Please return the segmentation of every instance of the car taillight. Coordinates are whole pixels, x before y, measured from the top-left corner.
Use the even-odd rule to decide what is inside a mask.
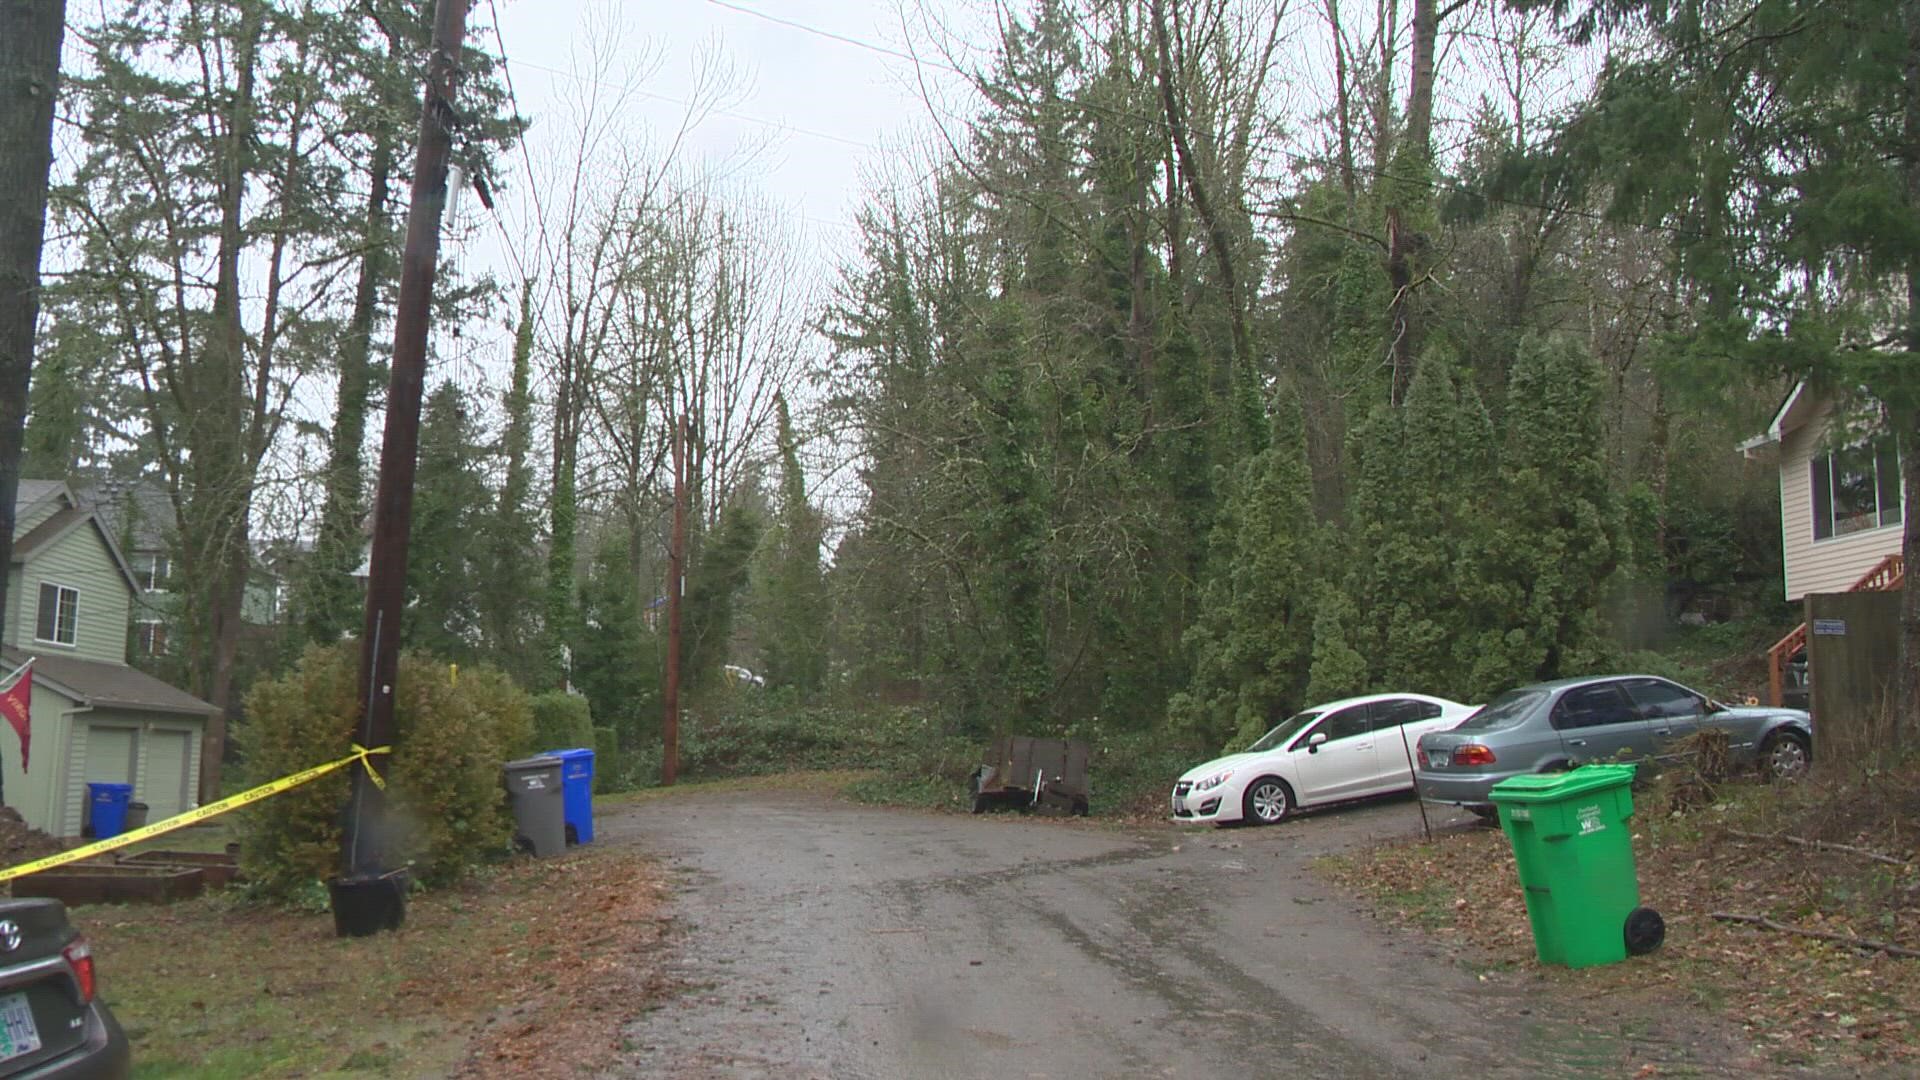
[[[83,1004],[93,1001],[96,985],[94,962],[90,945],[84,938],[77,938],[63,949],[63,954],[73,970]]]
[[[1477,744],[1465,744],[1455,748],[1452,755],[1452,763],[1457,766],[1490,765],[1496,763],[1496,756],[1489,747]]]

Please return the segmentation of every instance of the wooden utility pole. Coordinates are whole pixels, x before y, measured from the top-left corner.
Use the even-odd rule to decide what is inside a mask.
[[[685,419],[683,415],[676,420],[672,443],[674,482],[672,530],[670,544],[670,571],[668,585],[668,630],[664,698],[662,785],[673,785],[677,780],[680,709],[679,701],[682,601],[684,590],[686,544],[685,467]]]
[[[437,0],[396,309],[396,326],[373,528],[359,682],[364,694],[359,743],[370,748],[391,746],[395,740],[394,699],[430,314],[452,138],[457,116],[452,104],[464,39],[469,0]],[[337,930],[345,935],[396,927],[404,913],[404,886],[386,886],[397,867],[388,848],[393,838],[387,819],[385,794],[362,769],[355,769],[343,833],[343,877],[333,892]],[[350,906],[368,917],[351,924],[343,915]],[[363,896],[350,904],[343,897],[359,885]],[[385,771],[385,759],[374,757],[369,767]]]

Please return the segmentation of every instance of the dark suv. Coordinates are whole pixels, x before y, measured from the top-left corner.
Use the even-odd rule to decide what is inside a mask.
[[[69,922],[63,903],[50,898],[0,899],[0,1077],[123,1078],[130,1074],[130,1047],[118,1023],[96,995],[95,967],[90,947]]]

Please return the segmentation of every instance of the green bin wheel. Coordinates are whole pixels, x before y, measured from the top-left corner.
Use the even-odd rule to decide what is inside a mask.
[[[1645,955],[1658,949],[1664,941],[1664,920],[1656,910],[1644,906],[1633,909],[1625,920],[1624,936],[1627,952],[1632,955]]]

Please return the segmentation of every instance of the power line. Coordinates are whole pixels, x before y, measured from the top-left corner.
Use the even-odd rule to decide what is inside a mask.
[[[706,110],[715,114],[795,134],[826,140],[874,152],[880,148],[873,144],[849,137],[799,126],[724,108],[713,108]],[[704,107],[679,98],[626,86],[619,86],[575,72],[521,60],[512,63],[621,93],[629,93],[690,109],[700,109]]]
[[[491,24],[500,58],[502,72],[514,116],[522,116],[511,74],[511,62],[505,49],[499,14],[495,0],[488,0]],[[525,130],[516,139],[523,162],[527,168],[527,185],[534,202],[537,217],[536,228],[544,230],[547,216],[540,194],[539,183],[526,145]],[[516,248],[506,237],[504,224],[496,211],[493,215],[501,230],[511,256],[520,272],[523,287],[528,279],[524,268],[520,264]]]
[[[918,65],[932,67],[959,75],[970,80],[974,78],[973,74],[942,62],[925,59],[914,54],[812,26],[724,0],[706,0],[712,5],[816,36],[879,54],[907,60]]]

